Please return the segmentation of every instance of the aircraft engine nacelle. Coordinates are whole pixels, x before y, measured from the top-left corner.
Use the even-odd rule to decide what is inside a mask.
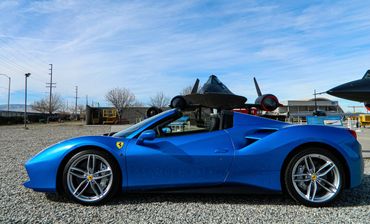
[[[268,111],[273,111],[278,108],[278,107],[282,105],[279,102],[277,97],[271,94],[265,94],[260,96],[256,99],[255,104],[259,105],[261,110]]]
[[[158,114],[162,112],[162,109],[161,109],[157,107],[153,106],[151,107],[147,110],[146,114],[148,118]]]
[[[187,107],[187,103],[183,96],[176,96],[171,100],[170,105],[170,107],[173,108],[177,108],[181,110],[183,110]]]
[[[369,112],[370,110],[370,103],[364,103],[364,105]]]

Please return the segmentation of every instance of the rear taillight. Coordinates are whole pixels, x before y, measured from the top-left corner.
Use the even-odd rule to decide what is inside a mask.
[[[357,135],[356,131],[353,130],[349,130],[349,131],[354,138],[357,139]]]

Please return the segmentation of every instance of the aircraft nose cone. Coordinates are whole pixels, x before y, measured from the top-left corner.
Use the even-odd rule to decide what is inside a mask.
[[[348,92],[348,91],[350,88],[345,85],[342,85],[335,87],[327,91],[327,93],[333,96],[337,96],[342,94],[340,93]]]
[[[359,79],[345,84],[340,85],[331,89],[327,91],[327,93],[333,96],[350,100],[353,100],[354,94],[360,90],[362,85]]]

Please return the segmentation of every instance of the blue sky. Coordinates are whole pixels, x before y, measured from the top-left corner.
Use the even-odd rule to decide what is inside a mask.
[[[54,79],[57,84],[56,91],[72,104],[74,93],[74,86],[78,84],[82,104],[87,96],[102,105],[106,104],[104,94],[110,89],[116,87],[126,87],[136,94],[137,99],[145,103],[158,91],[162,91],[170,97],[176,95],[185,87],[193,84],[197,77],[204,83],[210,74],[215,74],[235,93],[244,95],[252,102],[255,98],[255,91],[252,78],[257,77],[263,92],[275,93],[281,100],[311,98],[314,89],[325,91],[341,83],[361,78],[370,65],[370,2],[365,1],[179,1],[94,1],[55,0],[53,1],[0,1],[0,73],[12,75],[12,103],[23,103],[24,72],[32,72],[29,82],[30,102],[47,95],[48,90],[45,85],[49,78],[48,73],[49,63],[54,63]],[[0,104],[7,104],[7,80],[0,76]],[[363,104],[347,101],[339,100],[344,110],[351,110],[346,106]],[[340,100],[329,96],[324,97]]]

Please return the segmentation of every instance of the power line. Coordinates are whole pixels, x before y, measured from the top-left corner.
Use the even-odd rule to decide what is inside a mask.
[[[22,73],[31,71],[34,73],[35,71],[39,72],[42,71],[41,73],[45,73],[40,68],[40,67],[44,67],[44,64],[38,63],[40,64],[35,66],[36,62],[34,59],[37,59],[37,57],[32,57],[22,52],[22,50],[16,49],[15,49],[5,41],[0,38],[0,42],[1,40],[7,46],[6,48],[0,44],[0,48],[4,49],[4,51],[8,52],[6,56],[0,54],[1,57],[19,68],[24,71]],[[19,61],[20,58],[23,59],[22,61],[24,65],[21,65],[15,61]],[[24,58],[19,56],[24,55]],[[33,61],[34,62],[29,62],[29,61]]]
[[[6,41],[0,38],[0,41],[7,45],[7,48],[13,51],[17,52],[17,56],[23,56],[23,58],[28,59],[25,61],[31,61],[29,60],[36,62],[34,63],[38,63],[40,67],[44,67],[43,66],[48,63],[46,62],[42,61],[38,58],[40,57],[34,57],[34,54],[33,57],[29,55],[30,53],[30,51],[25,49],[26,48],[19,43],[14,41],[13,40],[13,45],[16,45],[17,49],[16,49]],[[26,50],[28,53],[29,54],[24,53]]]
[[[44,81],[38,78],[32,77],[30,76],[29,78],[35,81],[37,81],[41,83],[46,83]]]
[[[14,54],[9,52],[9,50],[8,50],[2,46],[0,44],[0,48],[4,50],[5,51],[1,51],[7,53],[6,57],[5,55],[0,55],[7,60],[11,62],[17,66],[23,69],[27,70],[29,68],[27,68],[22,65],[20,65],[13,61],[19,61],[15,58]]]
[[[6,57],[2,57],[2,55],[0,55],[0,61],[1,61],[9,66],[10,66],[10,68],[16,69],[22,73],[25,73],[23,72],[28,71],[24,69],[16,63],[11,61],[7,58]]]
[[[28,70],[24,69],[16,63],[4,57],[3,58],[1,54],[0,57],[0,63],[1,61],[3,65],[7,67],[8,73],[17,74],[19,72],[22,73],[18,75],[21,75],[30,71],[36,71],[32,69],[30,70]],[[41,81],[43,83],[45,82],[41,80],[36,78],[33,76],[32,75],[32,79],[30,75],[30,77],[31,79]],[[14,73],[15,68],[18,72],[15,72]],[[37,72],[36,75],[38,74]]]
[[[40,66],[37,66],[32,62],[33,63],[27,62],[34,59],[37,59],[37,57],[32,57],[23,53],[22,51],[16,50],[4,40],[0,39],[4,44],[8,46],[8,47],[4,48],[6,47],[0,45],[0,48],[4,49],[4,50],[10,54],[4,55],[0,54],[0,58],[2,62],[12,69],[16,69],[22,72],[22,73],[32,71],[32,72],[37,74],[38,73],[44,73],[44,69],[40,69]],[[19,60],[19,56],[20,54],[26,56],[23,58],[27,58],[24,63],[27,63],[27,65],[22,65],[17,62],[15,62]],[[44,67],[43,63],[41,67]],[[14,56],[12,58],[11,54],[12,55]],[[37,73],[35,71],[39,71]],[[16,52],[16,54],[13,53]]]
[[[8,61],[18,67],[23,70],[30,71],[28,70],[39,71],[39,68],[24,61],[23,62],[24,65],[22,65],[16,62],[16,61],[20,61],[19,58],[20,57],[15,56],[13,53],[8,50],[7,51],[3,51],[8,55],[1,55],[3,59],[7,60]],[[0,44],[0,48],[4,49],[6,48],[3,48]]]
[[[33,51],[27,50],[26,49],[22,43],[23,42],[17,41],[16,41],[11,42],[19,48],[24,49],[22,50],[25,50],[20,53],[22,54],[26,57],[30,57],[35,60],[38,61],[39,64],[43,66],[43,65],[48,64],[48,62],[39,57],[33,57],[29,56],[33,53],[31,52]],[[28,54],[22,53],[24,52],[28,51],[27,52],[28,52]],[[42,43],[45,43],[43,40]]]

